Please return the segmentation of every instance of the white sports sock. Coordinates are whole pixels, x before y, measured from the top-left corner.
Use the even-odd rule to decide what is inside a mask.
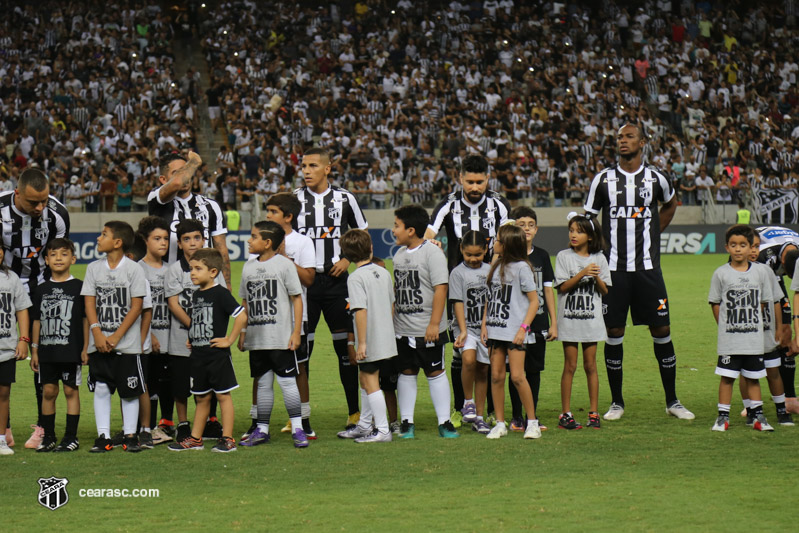
[[[304,419],[309,419],[311,414],[311,407],[309,402],[305,402],[301,403],[301,418]]]
[[[6,443],[6,439],[5,434],[0,434],[0,443]]]
[[[763,403],[762,401],[756,401],[752,400],[751,403],[751,409],[757,409],[758,407],[762,407]]]
[[[269,434],[269,424],[267,423],[262,423],[258,422],[256,427],[266,434]]]
[[[406,420],[410,423],[414,423],[414,413],[417,394],[417,375],[412,375],[400,374],[398,379],[397,388],[398,401],[400,414],[400,420],[404,421]]]
[[[749,408],[751,407],[751,401],[747,398],[742,400],[744,407],[748,409]]]
[[[477,414],[476,419],[480,421],[484,421],[484,417],[480,415],[478,415]]]
[[[475,405],[475,403],[473,399],[465,399],[464,402],[464,406],[469,405]]]
[[[503,421],[497,421],[496,426],[497,427],[505,427],[506,423]]]
[[[94,402],[95,417],[98,436],[105,436],[105,438],[111,438],[110,426],[111,408],[111,393],[107,384],[102,382],[95,383],[94,398]]]
[[[718,403],[717,406],[718,407],[718,411],[722,412],[726,412],[729,413],[730,409],[730,405],[728,404],[724,404]]]
[[[151,428],[147,427],[143,427],[142,430],[143,432],[148,433],[152,433]]]
[[[373,415],[374,424],[378,431],[383,434],[388,434],[389,428],[385,398],[382,390],[377,390],[377,391],[366,396],[366,403],[368,403]]]
[[[783,393],[782,395],[776,396],[772,396],[772,399],[775,404],[784,403],[785,403],[785,396]]]
[[[121,399],[121,403],[123,423],[123,431],[125,435],[135,434],[137,432],[139,413],[139,405],[138,398],[133,398]]]
[[[450,420],[450,416],[451,400],[449,383],[447,377],[446,372],[444,372],[434,377],[427,377],[432,402],[436,413],[439,425],[440,425]]]
[[[357,426],[363,429],[371,429],[373,422],[374,424],[373,412],[365,389],[360,388],[361,405],[360,418]]]

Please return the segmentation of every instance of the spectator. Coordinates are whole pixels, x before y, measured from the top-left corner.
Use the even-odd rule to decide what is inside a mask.
[[[132,187],[130,183],[130,174],[121,178],[116,190],[117,198],[117,212],[130,212],[132,203]]]

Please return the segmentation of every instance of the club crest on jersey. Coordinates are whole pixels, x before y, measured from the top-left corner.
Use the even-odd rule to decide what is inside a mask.
[[[495,224],[495,219],[492,217],[487,217],[483,218],[482,223],[483,227],[488,231],[493,233],[494,232]]]
[[[46,239],[49,234],[49,229],[46,227],[40,227],[35,230],[34,233],[35,238],[40,241]]]
[[[330,207],[328,210],[328,217],[332,219],[337,219],[341,217],[342,213],[342,211],[340,207],[333,206],[335,207]]]
[[[651,187],[647,187],[645,186],[640,189],[639,190],[639,195],[642,199],[648,203],[650,203],[652,199],[652,191]]]
[[[639,218],[643,219],[648,218],[652,218],[652,213],[650,207],[646,206],[641,207],[631,206],[614,206],[610,208],[609,213],[610,218],[620,219],[633,218]]]
[[[66,487],[69,482],[66,478],[61,478],[51,477],[49,478],[39,478],[38,481],[40,488],[38,495],[38,502],[43,506],[53,511],[63,506],[70,500],[67,492]]]

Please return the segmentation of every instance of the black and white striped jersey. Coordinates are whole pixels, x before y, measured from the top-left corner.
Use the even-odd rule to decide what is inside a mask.
[[[41,216],[36,219],[18,210],[14,203],[15,191],[7,191],[0,194],[0,220],[2,220],[2,243],[4,255],[3,263],[18,275],[28,293],[32,293],[33,289],[49,277],[49,270],[46,266],[43,250],[48,242],[56,238],[69,237],[70,220],[66,207],[51,196]]]
[[[165,204],[161,202],[159,194],[160,187],[150,192],[148,196],[148,211],[150,215],[158,216],[166,220],[170,227],[170,237],[169,250],[165,260],[169,265],[183,257],[182,251],[177,248],[177,235],[175,231],[177,224],[184,219],[195,219],[201,221],[205,227],[204,237],[207,247],[213,247],[212,237],[227,234],[226,218],[221,208],[217,202],[201,195],[191,194],[185,199],[176,196],[173,200]]]
[[[317,273],[328,272],[333,265],[340,260],[340,237],[350,229],[354,228],[367,230],[368,226],[365,216],[354,195],[341,187],[331,186],[324,193],[318,194],[305,187],[298,188],[294,192],[302,206],[296,222],[297,231],[302,234],[312,239],[315,248]]]
[[[602,210],[602,227],[604,236],[609,246],[608,263],[611,271],[634,271],[658,269],[660,250],[660,228],[658,202],[669,202],[674,196],[674,190],[667,176],[649,165],[643,164],[635,173],[627,173],[617,166],[605,169],[593,178],[584,208],[587,212],[596,215]]]
[[[435,207],[431,219],[431,223],[428,227],[437,233],[444,227],[447,235],[447,244],[448,266],[450,271],[456,267],[463,260],[459,244],[463,234],[471,230],[482,231],[489,239],[489,252],[493,249],[494,239],[500,226],[507,221],[510,210],[510,206],[507,200],[499,193],[488,190],[479,203],[473,204],[464,198],[462,190],[450,194]],[[485,260],[490,261],[490,253],[488,253]]]

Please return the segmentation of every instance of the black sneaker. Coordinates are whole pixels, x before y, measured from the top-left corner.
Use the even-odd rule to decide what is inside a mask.
[[[120,430],[120,431],[112,436],[111,439],[113,447],[123,447],[125,442],[125,435],[123,430]]]
[[[589,416],[587,426],[585,426],[589,428],[600,429],[601,427],[600,417],[599,417],[598,413],[590,413]]]
[[[160,419],[158,427],[165,433],[170,437],[174,439],[176,432],[176,427],[172,422],[165,419]]]
[[[36,448],[36,452],[49,452],[53,451],[56,447],[57,442],[55,436],[51,436],[45,434],[40,445]]]
[[[794,422],[790,413],[784,412],[778,412],[777,415],[779,425],[786,426],[795,426]]]
[[[103,434],[95,440],[93,447],[90,450],[91,453],[104,453],[113,450],[114,447],[112,441]]]
[[[573,430],[582,428],[582,425],[577,422],[572,416],[564,413],[560,415],[559,419],[559,423],[558,427],[562,429]]]
[[[126,436],[123,445],[123,450],[130,452],[136,453],[141,451],[142,449],[139,443],[138,436],[134,434],[134,435],[130,436]]]
[[[180,422],[177,427],[176,434],[174,439],[176,442],[180,442],[186,439],[191,436],[191,427],[188,421],[186,422]]]
[[[218,443],[212,448],[212,452],[227,453],[236,451],[237,447],[235,441],[230,437],[223,437],[218,439]]]
[[[212,419],[207,422],[202,436],[203,440],[217,440],[222,438],[222,425],[216,419]]]
[[[171,451],[199,450],[204,450],[203,441],[200,439],[196,439],[189,434],[187,438],[180,441],[173,442],[166,447]]]
[[[154,446],[152,435],[151,432],[141,431],[138,436],[139,442],[139,446],[143,449],[152,449]]]
[[[79,449],[79,440],[75,437],[67,437],[65,436],[62,440],[60,444],[52,451],[57,452],[70,452]]]

